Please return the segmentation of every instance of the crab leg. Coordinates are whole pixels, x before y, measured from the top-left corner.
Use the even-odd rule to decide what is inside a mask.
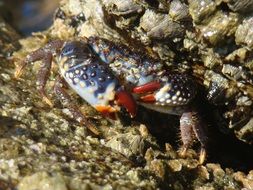
[[[189,148],[193,141],[193,129],[191,121],[189,120],[189,116],[185,113],[181,116],[180,121],[180,135],[183,145],[180,151],[180,156],[185,157],[187,149]]]
[[[45,52],[42,60],[42,64],[40,69],[39,70],[37,77],[37,83],[36,81],[37,88],[43,99],[50,107],[53,107],[53,103],[51,101],[47,96],[45,90],[46,83],[49,75],[52,63],[52,54],[50,53]]]
[[[49,43],[44,47],[37,50],[28,55],[24,61],[22,62],[21,63],[16,70],[15,75],[16,79],[17,78],[21,75],[23,70],[28,63],[31,63],[40,60],[42,60],[42,64],[39,70],[37,77],[37,87],[44,101],[51,107],[53,106],[53,104],[49,98],[47,96],[45,91],[45,87],[50,71],[52,63],[52,54],[56,52],[56,50],[63,46],[63,41],[59,40],[56,40]]]
[[[43,58],[45,55],[45,53],[50,53],[48,52],[54,53],[58,48],[62,47],[63,43],[63,41],[61,40],[55,40],[51,42],[50,42],[44,47],[39,49],[32,52],[28,55],[26,56],[25,60],[22,61],[18,67],[15,72],[15,78],[19,78],[22,74],[23,70],[28,63],[30,63],[43,59]]]
[[[72,114],[75,120],[82,124],[84,124],[93,134],[98,135],[100,134],[98,130],[94,125],[90,123],[80,110],[79,111],[78,107],[71,102],[71,98],[63,88],[63,82],[64,82],[62,78],[60,77],[58,77],[55,82],[54,91],[56,95],[60,100],[64,107],[65,106],[66,106]]]
[[[206,156],[206,152],[205,148],[208,140],[203,128],[205,126],[201,119],[196,112],[192,111],[194,112],[189,112],[183,113],[180,119],[180,125],[181,137],[183,144],[182,151],[181,149],[180,154],[183,158],[185,155],[187,150],[193,141],[195,136],[197,138],[201,145],[201,149],[199,159],[200,164],[202,164],[204,161]]]
[[[196,112],[195,112],[192,113],[192,118],[195,123],[194,127],[193,125],[193,130],[196,137],[200,143],[201,144],[201,148],[200,152],[199,161],[201,164],[204,162],[206,155],[206,147],[208,139],[208,136],[207,138],[205,128],[206,126],[199,116]]]

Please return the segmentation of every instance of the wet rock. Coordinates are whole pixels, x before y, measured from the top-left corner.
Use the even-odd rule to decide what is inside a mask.
[[[172,160],[168,162],[168,164],[171,170],[175,172],[178,172],[182,170],[182,163],[181,163],[177,160]]]
[[[133,134],[130,132],[131,133],[123,134],[119,134],[114,136],[108,141],[107,141],[105,145],[119,152],[129,158],[133,157],[134,156],[139,156],[143,155],[144,151],[144,148],[145,144],[144,140],[141,136],[137,134]]]
[[[253,134],[252,136],[253,130],[252,132],[253,128],[253,116],[243,127],[236,131],[236,135],[239,136],[237,137],[243,141],[248,142],[253,142]]]
[[[109,13],[119,16],[123,15],[128,15],[136,13],[138,13],[142,12],[143,8],[138,4],[137,4],[132,0],[126,0],[128,1],[120,0],[108,0],[110,1],[104,0],[103,3],[105,6],[105,7]]]
[[[233,13],[229,13],[229,14],[218,11],[213,17],[208,24],[204,26],[199,28],[202,36],[203,36],[204,40],[213,45],[217,45],[219,43],[224,43],[223,41],[232,36],[235,32],[239,23],[239,18],[237,14]]]
[[[184,28],[179,24],[169,19],[169,16],[166,14],[158,14],[151,10],[147,10],[140,20],[140,26],[142,30],[144,30],[147,36],[152,39],[158,39],[171,38],[182,37],[184,34]]]
[[[63,178],[63,176],[58,173],[49,173],[51,174],[44,172],[39,172],[37,173],[36,173],[31,176],[24,177],[19,183],[18,185],[18,189],[23,190],[31,190],[35,189],[46,190],[66,190],[68,189]]]
[[[243,174],[245,173],[240,172],[236,172],[234,175],[235,180],[241,182],[243,185],[245,189],[253,189],[253,171],[251,170],[248,174],[248,175]]]
[[[10,56],[12,52],[20,47],[18,43],[17,42],[20,37],[16,31],[8,24],[3,20],[2,15],[0,15],[0,25],[1,23],[0,32],[1,37],[0,40],[0,57],[3,56]]]
[[[58,71],[55,64],[46,89],[55,104],[52,109],[43,103],[36,89],[35,81],[40,62],[30,65],[19,80],[13,80],[14,62],[4,57],[0,65],[0,178],[0,187],[10,187],[29,188],[28,181],[33,181],[32,187],[41,187],[47,183],[52,190],[58,188],[67,189],[204,189],[234,189],[251,188],[251,172],[247,175],[241,172],[236,173],[231,169],[219,164],[209,163],[209,157],[206,164],[199,165],[197,152],[190,149],[187,153],[186,158],[180,158],[176,150],[180,143],[167,143],[172,139],[158,139],[161,137],[149,132],[147,128],[136,121],[130,126],[124,126],[120,123],[108,122],[69,89],[68,92],[86,116],[100,128],[104,138],[91,137],[85,127],[71,120],[67,110],[62,108],[52,92],[55,76]],[[221,123],[230,132],[236,134],[237,138],[249,144],[252,143],[252,123],[250,119],[252,112],[252,61],[251,52],[249,15],[245,16],[235,9],[236,13],[227,9],[226,5],[232,5],[232,1],[189,1],[189,6],[182,1],[158,2],[151,3],[138,1],[90,1],[68,0],[62,2],[60,6],[61,14],[55,17],[54,23],[48,31],[41,33],[37,33],[27,39],[19,40],[23,47],[18,52],[14,53],[16,59],[21,59],[29,52],[40,47],[53,38],[65,39],[95,35],[104,37],[116,43],[120,42],[131,47],[146,50],[166,64],[179,70],[187,71],[195,76],[202,90],[201,94],[208,95],[210,104],[214,107],[222,121],[220,122],[210,117],[215,124],[213,128],[219,128]],[[82,18],[73,24],[73,19],[83,14]],[[240,34],[245,34],[247,38],[240,38]],[[237,153],[241,151],[233,147],[233,151]],[[214,141],[222,140],[215,136]],[[220,153],[214,152],[216,157]],[[188,12],[192,18],[188,18]]]
[[[228,5],[231,10],[237,12],[241,12],[243,14],[252,12],[253,8],[253,2],[250,0],[243,0],[239,1],[233,0],[230,0],[226,1]]]
[[[108,15],[107,21],[112,23],[118,28],[122,30],[123,29],[127,29],[133,27],[134,27],[134,23],[139,21],[138,20],[141,13],[142,15],[143,10],[143,7],[135,2],[135,1],[130,0],[128,1],[111,0],[109,1],[103,1],[104,7],[105,10]]]
[[[246,45],[250,48],[252,49],[253,47],[253,27],[252,29],[253,21],[253,17],[250,17],[243,20],[242,25],[241,23],[236,31],[235,36],[236,43]]]
[[[210,0],[190,0],[189,3],[189,13],[190,13],[192,17],[194,22],[197,24],[204,23],[210,20],[210,16],[215,13],[216,9],[216,6],[214,1]]]
[[[212,71],[208,71],[204,74],[208,75],[205,78],[207,79],[206,83],[209,83],[209,89],[207,97],[209,101],[215,104],[219,104],[221,103],[226,105],[227,103],[224,97],[228,98],[233,97],[236,92],[235,91],[235,90],[229,88],[229,82],[226,78],[219,74]]]
[[[170,3],[170,5],[169,14],[171,18],[175,21],[180,21],[189,20],[190,18],[188,6],[184,3],[178,0],[175,0]]]

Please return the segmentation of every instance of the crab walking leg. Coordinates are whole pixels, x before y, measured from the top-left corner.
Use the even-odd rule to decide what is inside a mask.
[[[55,82],[54,91],[56,95],[60,100],[64,107],[65,106],[66,106],[72,114],[75,120],[76,120],[80,123],[85,125],[90,131],[96,135],[99,135],[100,133],[96,127],[87,120],[87,119],[78,108],[78,107],[71,102],[71,98],[63,88],[64,81],[63,80],[61,77],[58,77]]]
[[[61,48],[64,42],[61,40],[55,40],[53,41],[48,43],[45,47],[41,48],[30,53],[26,56],[25,60],[23,60],[17,68],[15,72],[15,78],[19,78],[22,74],[23,70],[28,63],[31,63],[40,60],[42,60],[45,55],[45,53],[50,53],[51,51],[51,54],[55,53],[57,49]]]
[[[200,164],[201,164],[205,161],[206,155],[206,146],[208,142],[208,138],[206,134],[205,128],[206,126],[204,122],[202,120],[197,112],[193,112],[192,114],[192,118],[195,124],[194,126],[193,124],[193,130],[196,137],[200,143],[201,145],[201,149],[199,159]]]
[[[188,113],[185,113],[181,116],[180,121],[180,134],[183,145],[179,153],[181,157],[185,157],[186,156],[186,152],[188,148],[189,148],[193,141],[193,130],[191,121],[189,119]]]
[[[206,152],[205,148],[208,140],[203,127],[205,127],[204,124],[199,116],[197,112],[185,112],[187,113],[183,113],[180,119],[180,126],[181,138],[183,143],[183,147],[181,152],[180,153],[181,156],[185,156],[187,150],[193,141],[194,137],[196,137],[200,143],[201,144],[201,148],[199,160],[199,161],[201,165],[204,161],[206,156]]]
[[[45,52],[42,60],[42,64],[39,70],[37,77],[37,83],[36,81],[37,88],[43,99],[50,107],[53,107],[53,103],[51,101],[47,96],[45,90],[46,83],[48,79],[48,75],[49,76],[52,63],[52,54],[50,53]]]
[[[28,55],[24,61],[22,62],[21,63],[16,70],[15,75],[16,79],[17,78],[21,75],[23,70],[28,63],[31,63],[40,60],[42,60],[42,64],[39,70],[37,77],[37,87],[44,101],[51,107],[53,106],[52,102],[50,100],[47,96],[45,92],[45,87],[50,71],[52,63],[52,58],[57,49],[61,48],[63,44],[63,41],[59,40],[56,40],[49,43],[44,47],[37,50]]]
[[[26,56],[25,60],[24,60],[20,63],[16,69],[14,76],[15,74],[15,78],[19,78],[22,74],[23,70],[28,63],[31,63],[42,59],[44,55],[45,52],[44,52],[43,48],[41,48],[33,52]]]

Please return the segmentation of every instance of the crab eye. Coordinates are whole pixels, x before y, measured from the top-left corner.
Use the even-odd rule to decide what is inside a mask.
[[[61,52],[61,57],[65,57],[63,56],[70,57],[78,57],[83,56],[81,57],[85,56],[84,57],[90,56],[90,50],[87,44],[81,42],[74,41],[66,43]]]
[[[70,56],[74,54],[76,46],[74,45],[76,44],[71,43],[70,44],[66,44],[63,48],[61,52],[61,56]]]

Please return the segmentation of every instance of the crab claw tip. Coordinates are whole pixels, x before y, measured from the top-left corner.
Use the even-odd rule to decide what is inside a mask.
[[[116,93],[116,100],[118,104],[118,105],[123,106],[127,110],[131,117],[135,117],[137,110],[136,102],[135,101],[131,94],[130,95],[127,91],[121,90]]]

